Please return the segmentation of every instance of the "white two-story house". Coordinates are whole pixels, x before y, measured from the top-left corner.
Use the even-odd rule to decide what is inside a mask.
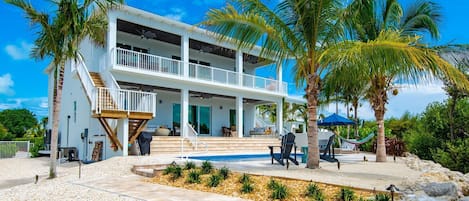
[[[282,98],[288,98],[286,83],[282,81],[282,66],[275,66],[277,62],[259,57],[260,47],[249,51],[238,50],[233,44],[218,41],[214,35],[206,30],[127,6],[108,12],[108,28],[105,48],[99,47],[87,40],[79,46],[83,59],[77,62],[68,62],[66,68],[60,117],[60,147],[75,147],[79,149],[80,159],[90,159],[97,140],[104,143],[103,159],[118,155],[127,155],[129,145],[134,143],[140,132],[160,127],[166,127],[174,132],[176,128],[181,137],[187,136],[192,128],[199,136],[223,136],[222,127],[236,128],[236,137],[246,137],[256,125],[255,120],[256,105],[270,103],[278,104],[276,128],[283,129],[282,110]],[[276,76],[267,78],[254,75],[257,68],[267,65],[274,65],[277,70]],[[49,78],[49,102],[52,103],[54,82],[54,71],[48,68]],[[277,129],[272,132],[281,133],[282,129]],[[52,117],[52,107],[50,107],[49,117]]]

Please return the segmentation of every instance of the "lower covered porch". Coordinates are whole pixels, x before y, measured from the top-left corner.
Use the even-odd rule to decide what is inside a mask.
[[[277,121],[274,123],[266,123],[256,117],[256,106],[264,104],[282,104],[282,99],[279,97],[258,97],[254,98],[241,95],[230,95],[204,92],[199,90],[194,90],[183,88],[172,88],[120,82],[121,88],[149,91],[157,93],[156,106],[156,115],[153,119],[149,120],[146,127],[143,132],[149,132],[156,136],[177,136],[186,137],[195,134],[201,137],[235,137],[239,138],[248,137],[277,137],[281,131],[276,128],[283,128],[282,121],[283,123],[282,115],[277,115]],[[277,114],[282,114],[282,107],[278,107]]]

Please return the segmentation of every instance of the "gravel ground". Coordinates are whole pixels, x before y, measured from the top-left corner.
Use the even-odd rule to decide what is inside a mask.
[[[58,178],[51,180],[47,179],[48,171],[48,158],[20,159],[6,159],[0,160],[0,200],[96,200],[139,200],[134,198],[100,189],[96,189],[82,184],[88,181],[100,179],[119,177],[131,174],[130,169],[133,164],[142,164],[161,163],[163,161],[150,157],[115,157],[105,161],[81,166],[82,170],[81,179],[78,178],[78,162],[60,164],[58,168]],[[39,175],[39,180],[37,184],[34,184],[35,175]]]

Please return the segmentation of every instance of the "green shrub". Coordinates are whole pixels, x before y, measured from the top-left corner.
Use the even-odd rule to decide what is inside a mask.
[[[173,181],[181,177],[182,177],[182,172],[183,172],[181,167],[177,165],[173,167],[171,174],[171,178]]]
[[[193,183],[201,183],[200,174],[200,172],[196,170],[191,170],[188,175],[187,180],[187,182],[192,184]]]
[[[0,158],[11,158],[15,156],[18,150],[15,144],[1,144],[0,147]]]
[[[222,179],[222,176],[221,176],[217,174],[214,174],[210,176],[207,184],[210,187],[217,187],[220,183]]]
[[[272,190],[276,188],[279,184],[277,181],[271,178],[268,184],[267,185],[268,189]]]
[[[240,176],[239,182],[242,183],[250,183],[251,181],[250,176],[244,173],[242,173],[244,174]]]
[[[379,195],[378,193],[375,197],[375,201],[390,201],[391,199],[388,194],[380,193]]]
[[[342,188],[338,193],[336,196],[337,200],[340,201],[352,201],[356,199],[354,191],[350,189],[346,188]]]
[[[289,194],[288,191],[287,187],[285,185],[278,183],[277,185],[273,185],[272,193],[271,194],[271,198],[274,199],[284,200],[288,195]]]
[[[416,130],[413,130],[406,133],[404,139],[406,143],[408,150],[412,153],[418,156],[419,158],[427,160],[432,160],[432,152],[437,148],[441,146],[439,140],[430,134],[429,133]]]
[[[41,154],[39,154],[39,150],[44,150],[44,137],[36,137],[32,139],[31,138],[31,143],[33,143],[33,146],[31,147],[30,148],[31,157],[37,157]]]
[[[306,190],[305,195],[313,200],[320,201],[324,201],[325,199],[324,195],[322,191],[316,184],[312,183],[311,183],[307,186]]]
[[[465,174],[469,172],[469,137],[464,139],[459,139],[455,141],[451,142],[450,141],[445,143],[445,149],[438,148],[436,152],[435,152],[433,156],[435,161],[439,163],[443,166],[448,168],[452,170],[459,171]]]
[[[171,164],[165,168],[163,172],[163,175],[167,175],[173,173],[175,171],[176,165]]]
[[[187,161],[184,166],[184,169],[187,170],[195,169],[196,168],[196,164],[195,163],[191,161]]]
[[[243,182],[241,188],[241,190],[239,190],[243,193],[251,193],[254,189],[253,185],[249,182]]]
[[[211,162],[207,161],[204,161],[202,164],[201,169],[202,167],[202,172],[203,174],[207,174],[211,173],[213,169],[213,164],[212,166]]]
[[[229,175],[230,171],[228,168],[224,167],[223,167],[219,170],[219,174],[223,179],[227,179]]]

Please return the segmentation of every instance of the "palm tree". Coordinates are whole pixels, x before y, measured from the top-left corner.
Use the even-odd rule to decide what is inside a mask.
[[[334,70],[330,73],[325,76],[324,81],[324,87],[322,91],[323,96],[327,100],[331,99],[338,96],[335,101],[343,101],[348,105],[350,103],[354,111],[353,117],[355,122],[354,129],[354,133],[355,137],[358,137],[358,109],[360,102],[364,99],[366,94],[366,90],[368,83],[366,79],[363,79],[362,75],[356,75],[352,68],[342,67],[344,68],[339,68],[341,71]],[[348,113],[348,107],[347,110]]]
[[[61,105],[61,100],[63,84],[63,77],[65,70],[65,62],[68,60],[78,60],[80,56],[78,46],[87,36],[97,44],[103,46],[105,41],[105,36],[107,24],[106,15],[106,11],[114,5],[122,3],[124,0],[86,0],[82,1],[76,0],[70,0],[50,1],[56,9],[54,15],[50,16],[49,14],[37,11],[31,4],[24,0],[5,0],[5,2],[18,7],[24,11],[30,23],[39,27],[37,34],[31,54],[34,58],[42,60],[48,57],[52,58],[52,65],[55,66],[55,82],[53,98],[53,109],[51,142],[50,167],[49,178],[56,178],[56,167],[59,117]],[[96,6],[101,10],[95,12]]]
[[[346,67],[352,69],[356,75],[360,75],[368,81],[367,93],[366,97],[369,101],[374,112],[378,127],[378,144],[376,156],[376,162],[386,162],[386,154],[384,132],[384,116],[389,99],[388,92],[397,93],[394,83],[399,82],[407,82],[416,83],[421,80],[428,81],[436,77],[445,77],[453,83],[459,82],[459,87],[468,88],[469,83],[462,73],[445,61],[433,50],[422,44],[420,34],[425,31],[435,38],[439,35],[437,23],[440,16],[437,5],[430,1],[418,1],[404,12],[401,5],[395,0],[354,0],[350,6],[350,10],[345,15],[347,20],[349,39],[330,47],[323,55],[321,59],[326,65],[338,65],[337,72]]]
[[[219,35],[219,40],[226,40],[234,42],[240,49],[251,49],[259,43],[262,48],[260,57],[272,58],[278,62],[288,58],[297,61],[294,67],[296,84],[300,85],[306,82],[306,90],[308,106],[308,155],[307,168],[319,168],[319,157],[318,136],[317,117],[318,97],[321,86],[321,75],[328,66],[319,65],[318,61],[320,54],[336,36],[341,30],[337,25],[337,20],[341,5],[339,0],[287,0],[280,2],[273,10],[259,0],[234,0],[222,9],[212,9],[207,14],[207,19],[202,23]]]

